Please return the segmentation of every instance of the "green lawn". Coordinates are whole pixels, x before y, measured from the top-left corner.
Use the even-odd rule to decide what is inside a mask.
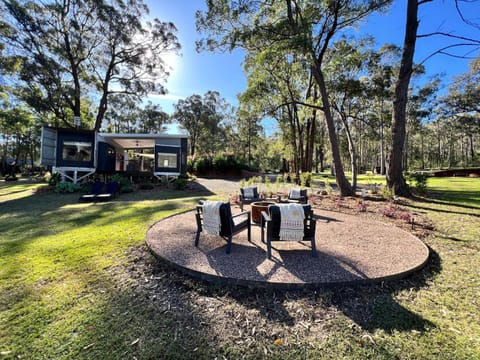
[[[178,274],[150,256],[144,246],[145,233],[150,225],[162,218],[193,207],[199,198],[212,194],[164,189],[122,195],[112,203],[78,204],[78,194],[34,193],[34,189],[42,185],[15,183],[0,183],[0,358],[10,359],[203,359],[224,358],[319,359],[480,359],[480,179],[456,178],[433,178],[428,181],[429,197],[412,202],[412,211],[426,213],[436,226],[434,234],[425,240],[432,250],[431,260],[424,270],[405,280],[380,285],[290,293],[211,286]]]

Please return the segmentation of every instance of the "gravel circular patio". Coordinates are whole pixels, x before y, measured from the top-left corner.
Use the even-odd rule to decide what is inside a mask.
[[[272,260],[266,259],[266,245],[261,242],[260,226],[252,224],[252,243],[247,242],[247,231],[234,235],[230,254],[225,253],[226,243],[222,238],[202,233],[198,247],[194,246],[196,230],[195,213],[191,211],[163,219],[151,226],[146,235],[146,242],[153,254],[167,262],[180,271],[203,280],[254,287],[269,287],[281,289],[296,289],[371,283],[405,277],[413,272],[422,268],[428,260],[429,250],[423,242],[413,235],[391,224],[347,214],[315,209],[315,214],[317,218],[316,243],[318,257],[312,257],[309,243],[285,242],[273,242]],[[240,211],[234,207],[233,212]]]

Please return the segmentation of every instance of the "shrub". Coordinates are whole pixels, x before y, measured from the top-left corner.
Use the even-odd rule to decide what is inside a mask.
[[[405,221],[409,223],[413,221],[413,215],[409,212],[393,206],[387,206],[381,210],[382,215],[395,219],[400,219]]]
[[[218,153],[213,156],[208,155],[200,156],[189,157],[187,160],[187,168],[189,172],[193,172],[197,174],[204,174],[209,171],[214,170],[222,172],[237,172],[242,169],[252,171],[256,170],[255,166],[249,166],[246,162],[244,158],[237,156],[233,154],[223,153]]]
[[[175,189],[178,190],[183,190],[186,188],[187,184],[187,179],[184,177],[178,177],[174,182],[173,184]]]
[[[119,185],[119,191],[122,193],[134,192],[133,191],[132,183],[129,178],[126,177],[119,174],[116,174],[112,176],[111,180],[117,182]]]
[[[390,188],[386,185],[384,185],[381,189],[381,196],[385,199],[391,199],[395,194],[394,195],[394,190]]]
[[[310,186],[312,179],[312,174],[309,172],[302,172],[300,175],[300,185],[303,187],[310,187]]]
[[[190,174],[191,173],[194,171],[194,159],[189,157],[187,160],[187,170]]]
[[[229,162],[227,156],[221,153],[215,155],[212,161],[212,164],[215,170],[220,171],[224,171],[228,170],[229,166]]]
[[[427,190],[427,186],[428,176],[426,173],[414,173],[409,176],[409,180],[413,182],[414,184],[414,191],[418,193],[419,194],[425,194]]]
[[[332,185],[331,187],[329,180],[328,182],[328,178],[325,182],[325,192],[329,195],[333,192]]]
[[[78,184],[73,183],[69,182],[60,182],[56,184],[56,190],[54,190],[58,193],[73,193],[80,190],[81,188],[82,187]]]
[[[203,157],[199,157],[194,159],[193,168],[194,172],[198,173],[199,174],[205,173],[207,169],[207,162],[205,158]]]
[[[358,210],[361,212],[366,212],[366,205],[363,199],[361,199],[358,203]]]

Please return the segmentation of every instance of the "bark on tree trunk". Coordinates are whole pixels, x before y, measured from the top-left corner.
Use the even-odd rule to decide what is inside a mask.
[[[336,180],[337,185],[340,191],[340,196],[354,196],[354,191],[349,182],[346,178],[343,167],[336,133],[334,120],[331,111],[330,104],[323,75],[320,69],[313,67],[313,73],[319,87],[323,106],[323,109],[327,125],[329,138],[330,142]]]
[[[352,187],[355,192],[357,185],[358,170],[357,161],[357,154],[354,142],[353,137],[350,130],[347,119],[342,116],[342,121],[344,125],[345,130],[347,137],[349,149],[350,158],[352,171]]]
[[[389,188],[393,190],[396,195],[405,196],[411,196],[410,190],[403,176],[403,169],[402,165],[403,153],[406,131],[406,109],[408,97],[408,89],[412,71],[418,24],[418,4],[417,0],[408,0],[407,11],[407,19],[404,44],[403,49],[400,69],[395,89],[395,95],[393,105],[392,144],[388,161],[387,178],[387,184]]]

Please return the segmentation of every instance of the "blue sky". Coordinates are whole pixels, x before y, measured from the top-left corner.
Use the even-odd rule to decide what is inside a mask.
[[[182,48],[182,56],[178,58],[170,55],[169,62],[173,69],[166,85],[169,93],[165,96],[154,96],[149,99],[155,103],[159,103],[167,113],[173,113],[173,105],[179,100],[194,94],[202,95],[209,90],[219,91],[222,97],[232,104],[237,106],[237,95],[246,89],[246,80],[242,66],[243,55],[241,51],[236,51],[232,53],[197,53],[195,49],[195,42],[199,37],[196,31],[195,22],[195,11],[205,7],[203,0],[145,0],[150,9],[150,15],[164,21],[172,21],[178,29],[178,35]],[[418,34],[429,33],[439,31],[470,36],[479,39],[480,31],[466,26],[459,21],[455,9],[453,0],[436,0],[420,7],[419,15],[420,23]],[[385,43],[393,43],[401,46],[403,41],[405,23],[406,1],[395,1],[387,15],[374,15],[364,22],[359,30],[362,34],[367,33],[374,35],[379,46]],[[442,73],[444,81],[448,85],[452,77],[468,70],[468,60],[438,55],[425,62],[427,73],[426,77]],[[448,41],[439,37],[418,39],[415,58],[416,63],[421,61],[433,52],[446,45]],[[479,16],[480,11],[478,3],[464,9],[467,16]]]

